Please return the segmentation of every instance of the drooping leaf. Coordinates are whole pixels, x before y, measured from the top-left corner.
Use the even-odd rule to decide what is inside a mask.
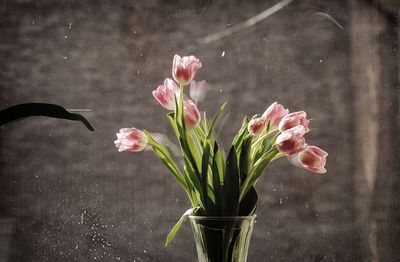
[[[149,142],[156,154],[159,158],[165,165],[178,182],[187,190],[186,184],[181,173],[179,169],[174,162],[171,156],[165,146],[159,143],[153,139],[151,135],[148,131],[144,130],[144,132]]]
[[[34,116],[44,116],[48,117],[78,121],[82,122],[90,132],[95,130],[90,124],[86,118],[81,115],[76,113],[72,113],[68,111],[64,108],[58,105],[53,104],[41,103],[25,103],[6,108],[0,111],[0,127],[10,122],[18,120],[24,118]]]
[[[226,166],[223,189],[223,197],[222,201],[223,205],[223,216],[235,216],[238,214],[239,204],[240,185],[239,178],[239,174],[237,158],[236,151],[234,145],[233,145],[230,150],[228,154],[226,162]]]
[[[165,247],[168,246],[175,237],[175,236],[184,222],[185,222],[186,218],[192,214],[194,212],[195,208],[190,208],[192,209],[187,210],[182,216],[172,229],[168,235],[166,239],[165,246]]]

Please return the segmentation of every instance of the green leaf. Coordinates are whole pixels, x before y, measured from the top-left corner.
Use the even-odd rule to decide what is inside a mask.
[[[271,161],[279,152],[276,148],[272,148],[264,154],[264,156],[259,159],[254,165],[250,171],[248,176],[242,188],[240,196],[240,199],[243,199],[244,195],[247,193],[251,186],[253,186],[257,181],[262,174],[262,172],[268,165]]]
[[[175,236],[184,222],[185,222],[187,216],[191,215],[194,212],[195,208],[190,208],[192,209],[187,210],[182,216],[172,229],[168,235],[165,243],[165,247],[168,246],[175,237]]]
[[[0,111],[0,127],[10,122],[18,120],[24,118],[34,116],[44,116],[48,117],[78,121],[82,122],[90,132],[95,130],[90,124],[86,118],[79,114],[69,112],[64,108],[58,105],[53,104],[41,103],[25,103],[6,108]]]
[[[190,177],[196,189],[199,193],[200,185],[200,171],[199,173],[200,158],[198,155],[195,157],[191,149],[196,149],[194,144],[192,140],[188,139],[185,128],[183,109],[183,86],[181,86],[180,89],[179,105],[175,95],[176,112],[174,116],[175,124],[177,132],[177,136],[179,140],[182,151],[184,158],[185,163],[190,172],[191,177]]]
[[[174,131],[175,134],[178,139],[179,137],[179,132],[177,128],[177,126],[175,120],[175,113],[171,112],[172,113],[168,113],[167,116],[169,122]]]
[[[268,147],[269,146],[268,139],[264,139],[266,140],[262,141],[261,145],[258,146],[257,152],[255,152],[254,160],[255,162],[263,156],[266,151],[266,150]]]
[[[200,170],[201,166],[201,158],[200,153],[195,143],[194,142],[192,136],[188,134],[186,137],[187,145],[187,149],[190,153],[192,156],[193,160],[196,165],[196,169],[199,170]]]
[[[222,113],[224,110],[227,104],[227,102],[225,102],[220,108],[213,120],[207,136],[207,139],[210,139],[212,134],[213,130],[218,122]]]
[[[191,162],[186,154],[183,155],[187,172],[188,175],[194,187],[194,188],[197,192],[201,192],[201,185],[200,178],[198,174],[194,169]]]
[[[201,191],[203,204],[206,211],[210,211],[211,205],[210,200],[208,196],[208,169],[209,161],[210,147],[207,143],[203,151],[202,163],[201,180]]]
[[[242,144],[242,147],[240,151],[239,168],[240,172],[240,176],[241,184],[243,184],[243,183],[246,178],[248,174],[248,169],[251,164],[251,158],[250,154],[251,152],[252,138],[254,137],[250,136],[246,138]]]
[[[206,113],[204,110],[203,115],[203,123],[202,127],[205,134],[208,134],[209,132],[209,125]]]
[[[227,159],[226,164],[226,171],[224,180],[223,193],[223,201],[222,199],[223,207],[223,216],[235,216],[238,214],[239,206],[239,199],[240,189],[239,174],[237,158],[236,151],[234,145],[230,149]]]
[[[242,125],[239,131],[235,136],[232,143],[235,146],[236,150],[240,150],[242,142],[243,142],[244,136],[245,138],[248,133],[248,131],[247,127],[249,122],[249,118],[246,116],[243,120]]]
[[[258,195],[256,191],[254,186],[251,186],[248,192],[247,193],[240,202],[239,207],[239,216],[246,216],[253,215],[255,212],[257,205],[258,199]]]
[[[150,145],[152,146],[156,154],[159,158],[165,165],[180,184],[187,190],[187,187],[182,175],[178,167],[177,167],[168,151],[163,145],[154,140],[148,131],[144,130],[145,135],[146,135]]]
[[[221,177],[220,172],[219,163],[218,165],[219,159],[218,161],[219,150],[217,142],[215,140],[213,152],[212,174],[212,182],[215,199],[216,210],[217,214],[222,212],[222,189],[220,177]]]

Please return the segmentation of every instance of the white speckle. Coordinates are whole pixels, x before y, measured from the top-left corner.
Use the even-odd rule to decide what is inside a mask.
[[[324,61],[321,59],[318,61],[321,63]]]
[[[221,89],[218,91],[222,93],[224,91]]]
[[[62,56],[63,59],[66,60],[69,58],[66,56]]]
[[[224,57],[225,55],[225,51],[223,51],[221,55],[221,57]]]
[[[84,220],[84,213],[82,213],[80,219],[80,224],[83,224]]]
[[[72,27],[72,22],[70,20],[68,28],[70,31]]]
[[[120,261],[122,259],[120,257],[116,257],[116,260]]]
[[[37,22],[34,20],[32,20],[32,24],[35,24]]]
[[[75,247],[76,251],[78,249],[78,245],[76,245]]]
[[[137,74],[140,74],[140,70],[137,70]]]
[[[145,250],[142,252],[147,253],[147,251]]]
[[[305,202],[306,209],[307,208],[309,208],[309,206],[307,202]]]
[[[39,178],[39,176],[37,175],[35,175],[35,178]]]
[[[69,37],[66,35],[63,37],[66,39]]]
[[[283,204],[283,200],[281,196],[279,203],[282,205]]]

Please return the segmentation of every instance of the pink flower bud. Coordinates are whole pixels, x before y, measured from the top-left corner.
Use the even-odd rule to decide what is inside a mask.
[[[193,129],[200,121],[201,117],[200,113],[197,107],[193,101],[189,100],[185,101],[184,102],[184,118],[186,129],[189,130]]]
[[[201,102],[204,100],[209,88],[209,86],[207,82],[203,80],[204,81],[197,81],[193,80],[190,85],[190,97],[193,99],[195,103]]]
[[[175,55],[173,61],[172,73],[173,77],[178,83],[182,85],[186,85],[190,83],[192,80],[198,69],[200,69],[202,66],[201,62],[194,56],[185,56],[181,58],[179,55]]]
[[[308,125],[309,127],[309,121],[310,120],[306,119],[306,112],[302,111],[297,112],[291,113],[282,118],[282,119],[279,124],[279,130],[283,132],[284,131],[288,129],[292,128],[298,125],[302,125],[305,129],[305,133],[309,131]]]
[[[265,130],[267,121],[265,120],[267,119],[260,117],[262,118],[255,118],[250,121],[248,125],[248,129],[249,133],[255,136],[259,135]]]
[[[175,94],[178,98],[179,94],[179,89],[177,85],[172,79],[168,78],[164,80],[164,85],[161,85],[155,90],[152,93],[156,100],[165,108],[169,110],[174,110],[175,106]]]
[[[289,110],[284,108],[281,104],[279,104],[276,102],[275,102],[269,106],[267,110],[263,113],[262,117],[266,119],[266,120],[270,122],[270,130],[274,130],[278,129],[279,124],[282,118],[288,114]]]
[[[303,136],[305,133],[305,128],[301,125],[296,126],[290,129],[286,130],[279,135],[276,140],[276,145],[279,151],[287,156],[291,156],[300,152],[304,150],[307,146],[307,145]]]
[[[303,167],[312,172],[317,173],[326,173],[325,165],[326,163],[326,158],[328,155],[328,153],[318,147],[314,146],[308,146],[306,149],[298,154],[298,160]]]
[[[114,141],[114,142],[119,152],[126,151],[134,152],[138,152],[144,150],[148,143],[148,140],[146,136],[142,131],[137,129],[138,128],[123,128],[116,134],[118,139]]]

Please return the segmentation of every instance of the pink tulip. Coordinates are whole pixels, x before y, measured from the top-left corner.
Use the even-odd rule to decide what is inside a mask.
[[[279,130],[282,132],[289,129],[294,127],[298,125],[302,125],[305,129],[305,133],[309,131],[308,125],[309,127],[309,121],[310,120],[306,119],[306,112],[302,111],[297,112],[291,113],[283,117],[279,124]]]
[[[186,129],[189,130],[193,129],[200,121],[201,117],[200,113],[197,107],[194,102],[190,100],[186,100],[185,102],[184,100],[184,118]]]
[[[181,58],[179,55],[175,55],[173,59],[173,63],[172,72],[173,77],[178,83],[182,85],[186,85],[190,83],[192,80],[198,69],[200,69],[202,66],[201,62],[194,56],[185,56]]]
[[[290,129],[286,130],[279,135],[276,140],[276,145],[279,151],[287,156],[291,156],[296,154],[304,150],[307,146],[307,145],[303,136],[305,133],[305,128],[301,125],[296,126]]]
[[[209,86],[207,82],[203,80],[204,81],[197,81],[193,80],[190,85],[190,96],[195,102],[196,103],[201,102],[204,100],[209,88]]]
[[[317,173],[326,173],[325,165],[326,163],[326,158],[328,155],[328,153],[318,147],[314,146],[308,146],[306,149],[298,154],[298,160],[303,167],[312,172]]]
[[[267,121],[266,120],[266,119],[261,117],[259,118],[255,118],[250,121],[248,125],[248,129],[249,133],[255,136],[259,135],[265,130]]]
[[[164,80],[164,84],[159,86],[158,87],[157,89],[152,92],[153,95],[158,102],[165,108],[169,110],[174,110],[175,106],[175,94],[178,98],[179,94],[179,89],[176,83],[172,79],[168,78]]]
[[[125,151],[134,152],[139,152],[143,150],[144,150],[148,143],[148,140],[146,136],[142,131],[138,129],[133,127],[134,128],[124,128],[120,129],[119,133],[116,134],[118,139],[114,141],[114,142],[119,152]]]
[[[282,118],[288,114],[289,110],[284,108],[281,104],[279,104],[276,102],[275,102],[269,106],[267,110],[263,113],[262,117],[269,121],[270,130],[274,130],[278,129],[279,124]]]

